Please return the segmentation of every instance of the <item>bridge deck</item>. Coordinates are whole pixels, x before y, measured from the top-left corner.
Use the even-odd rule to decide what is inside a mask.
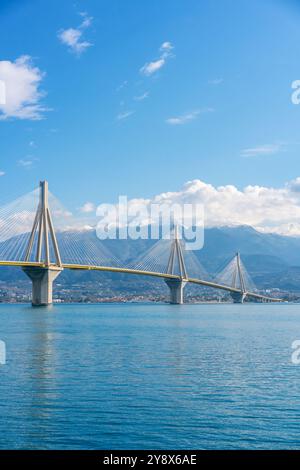
[[[76,264],[62,264],[63,269],[76,270],[98,271],[103,272],[111,272],[136,275],[140,275],[165,279],[181,279],[189,283],[213,288],[235,293],[241,293],[240,289],[239,289],[209,281],[199,279],[191,278],[182,279],[180,276],[171,274],[161,273],[128,268],[124,268],[105,266],[82,265]],[[41,267],[45,268],[48,266],[44,263],[16,261],[0,261],[0,266],[13,267]],[[247,292],[247,296],[253,298],[270,302],[282,302],[283,300],[265,296],[252,292]]]

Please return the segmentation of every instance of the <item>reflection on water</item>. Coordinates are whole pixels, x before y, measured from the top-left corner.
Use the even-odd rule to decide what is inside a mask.
[[[181,306],[127,304],[123,305],[73,305],[57,306],[47,309],[33,309],[28,306],[0,305],[0,339],[7,343],[7,364],[0,367],[0,447],[24,449],[73,449],[202,448],[208,449],[251,448],[299,448],[298,432],[300,403],[300,368],[291,364],[291,343],[300,337],[300,319],[297,305],[215,305]]]
[[[51,330],[51,323],[52,317],[48,315],[44,315],[41,310],[30,309],[28,317],[34,321],[35,326],[30,333],[30,350],[35,353],[29,355],[30,362],[29,366],[34,380],[34,384],[33,393],[31,393],[31,402],[27,410],[27,416],[28,422],[37,423],[34,433],[34,437],[37,443],[45,441],[51,430],[48,423],[51,423],[51,413],[49,409],[49,404],[54,396],[56,399],[58,395],[55,385],[55,370],[54,366],[55,360],[55,346],[53,349],[53,344],[55,339],[55,335]],[[26,436],[26,441],[24,441],[24,448],[38,448],[40,444],[32,445],[31,441],[33,433]],[[51,307],[46,310],[50,311]]]

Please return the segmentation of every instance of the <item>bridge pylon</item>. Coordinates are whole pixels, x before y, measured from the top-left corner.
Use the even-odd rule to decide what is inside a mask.
[[[170,304],[180,305],[184,303],[183,291],[188,279],[182,248],[178,235],[178,227],[176,226],[174,230],[174,238],[172,242],[170,254],[168,262],[167,270],[167,274],[173,275],[177,273],[175,273],[176,265],[179,272],[180,278],[176,279],[170,279],[166,278],[165,281],[170,290]]]
[[[241,292],[233,292],[232,291],[231,296],[233,300],[233,303],[244,303],[247,294],[244,276],[242,271],[241,264],[240,253],[238,252],[235,257],[235,268],[233,274],[232,287],[235,288],[239,288]]]
[[[25,262],[33,261],[42,265],[40,266],[24,266],[23,270],[32,282],[32,305],[37,306],[46,306],[52,304],[53,282],[63,269],[61,259],[48,202],[48,182],[43,180],[40,184],[40,199],[26,251],[25,258]],[[51,246],[54,254],[54,259],[51,261]]]

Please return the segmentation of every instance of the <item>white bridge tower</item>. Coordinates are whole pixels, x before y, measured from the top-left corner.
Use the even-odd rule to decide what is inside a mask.
[[[175,273],[176,265],[179,272],[180,278],[176,279],[165,279],[165,281],[168,286],[170,290],[170,303],[179,305],[184,303],[183,295],[183,291],[187,281],[188,277],[185,264],[184,259],[181,243],[178,236],[178,228],[176,225],[174,232],[174,239],[172,243],[170,255],[167,268],[167,274],[173,275],[177,273]]]

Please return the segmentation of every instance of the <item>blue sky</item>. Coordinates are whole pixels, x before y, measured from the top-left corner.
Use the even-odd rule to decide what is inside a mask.
[[[12,67],[21,56],[28,56],[23,62],[24,71],[34,70],[36,91],[33,115],[22,102],[16,115],[3,112],[0,122],[0,171],[5,173],[0,179],[0,202],[9,200],[36,187],[40,179],[48,179],[52,190],[68,207],[75,208],[88,201],[96,203],[115,201],[119,194],[147,198],[166,191],[177,191],[189,180],[199,179],[215,186],[232,185],[241,188],[250,185],[282,187],[299,176],[300,128],[300,107],[291,103],[291,83],[300,77],[300,9],[294,1],[264,0],[163,0],[112,0],[59,1],[21,0],[0,3],[0,81],[1,77],[1,61]],[[82,36],[63,34],[71,28]]]

